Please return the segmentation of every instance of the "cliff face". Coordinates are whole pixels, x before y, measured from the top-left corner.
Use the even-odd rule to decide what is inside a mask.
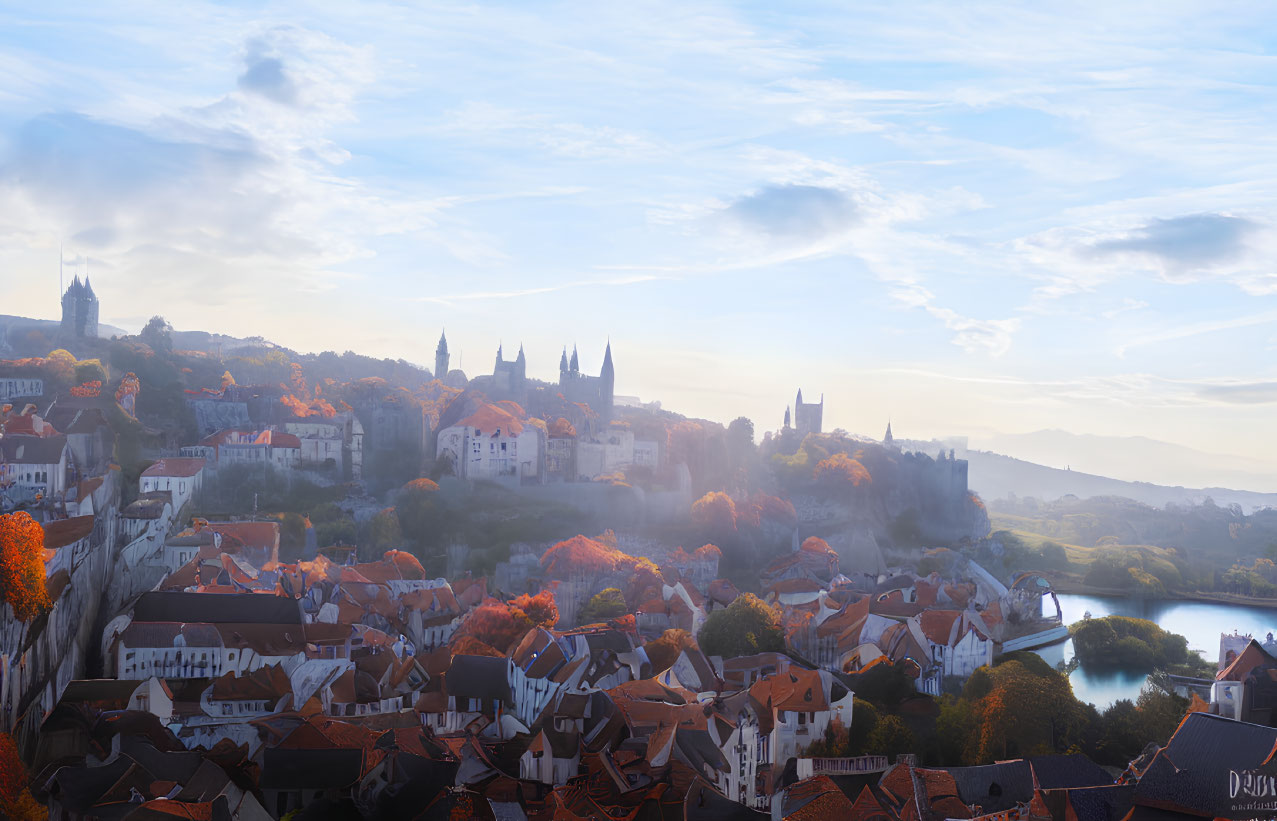
[[[954,544],[963,540],[984,538],[990,530],[989,517],[982,503],[967,487],[967,462],[948,458],[935,459],[924,454],[904,453],[874,445],[863,445],[855,456],[870,473],[870,480],[844,493],[814,486],[794,499],[803,527],[830,531],[825,538],[841,552],[855,544],[856,560],[872,563],[870,541],[884,547],[904,543],[915,543],[930,546]]]

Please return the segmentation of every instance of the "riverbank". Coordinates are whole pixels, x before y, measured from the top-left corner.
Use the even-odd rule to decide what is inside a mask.
[[[1183,592],[1168,592],[1166,596],[1146,599],[1148,601],[1171,601],[1194,602],[1250,607],[1270,610],[1277,609],[1277,599],[1254,597],[1223,593]],[[1124,598],[1131,598],[1129,589],[1105,588],[1087,584],[1075,578],[1059,576],[1051,578],[1052,588],[1058,594],[1062,594]]]

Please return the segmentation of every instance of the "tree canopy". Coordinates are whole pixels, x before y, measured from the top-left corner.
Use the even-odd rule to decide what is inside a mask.
[[[727,658],[750,655],[770,651],[783,651],[785,645],[778,611],[751,593],[742,593],[727,608],[713,612],[705,621],[698,636],[698,644],[707,655],[717,655]]]

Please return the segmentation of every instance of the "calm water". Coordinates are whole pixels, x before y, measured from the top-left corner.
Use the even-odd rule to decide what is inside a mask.
[[[1059,596],[1065,626],[1080,620],[1088,610],[1093,617],[1119,615],[1146,619],[1154,622],[1167,631],[1185,636],[1190,650],[1202,651],[1204,658],[1213,663],[1218,659],[1220,634],[1233,632],[1250,633],[1262,640],[1269,631],[1277,632],[1277,610],[1200,602],[1156,601],[1066,594]],[[1144,683],[1145,675],[1125,673],[1088,673],[1079,668],[1071,674],[1070,680],[1074,693],[1080,700],[1094,704],[1101,710],[1120,698],[1136,699]],[[1035,650],[1052,665],[1073,658],[1072,640]],[[1049,608],[1049,600],[1043,604]]]

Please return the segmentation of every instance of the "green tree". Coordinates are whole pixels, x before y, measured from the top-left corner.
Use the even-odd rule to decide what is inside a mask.
[[[305,545],[306,524],[302,516],[294,512],[284,513],[280,520],[280,561],[287,563],[293,563],[302,558]]]
[[[390,550],[399,548],[403,542],[403,533],[396,508],[391,507],[384,509],[376,514],[369,523],[367,535],[368,552],[370,556],[379,556]]]
[[[702,627],[698,637],[699,646],[708,655],[716,655],[728,658],[751,655],[769,651],[784,651],[784,638],[780,626],[780,613],[753,594],[743,593],[726,608],[712,613]]]
[[[628,608],[622,592],[617,588],[606,588],[593,596],[582,608],[580,615],[580,623],[587,624],[602,622],[621,616],[628,612]]]
[[[867,746],[870,754],[887,756],[890,761],[894,761],[901,753],[913,753],[918,742],[916,737],[899,716],[889,715],[879,719],[867,740]]]
[[[99,359],[94,359],[82,360],[76,366],[74,375],[74,379],[77,384],[83,384],[88,382],[97,381],[106,382],[107,378],[105,371]]]
[[[172,336],[173,328],[163,317],[156,315],[151,318],[139,334],[140,339],[158,353],[168,353],[172,351]]]

